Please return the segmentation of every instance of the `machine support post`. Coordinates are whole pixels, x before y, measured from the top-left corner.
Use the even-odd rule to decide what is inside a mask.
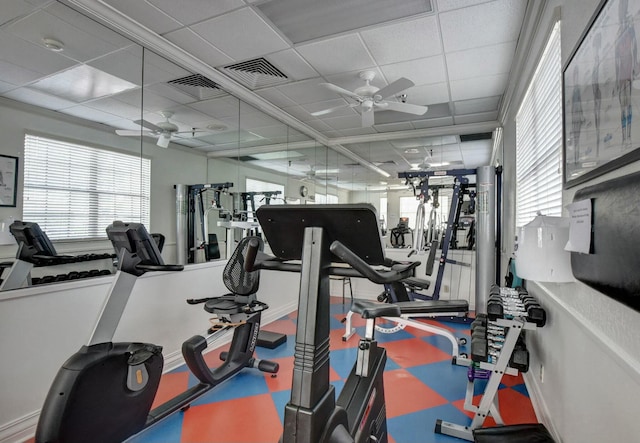
[[[182,184],[175,184],[176,194],[176,241],[177,263],[182,265],[187,264],[187,227],[188,197],[188,185]]]
[[[486,307],[490,289],[495,282],[496,274],[495,270],[496,262],[496,213],[495,168],[491,166],[477,167],[477,197],[476,220],[476,273],[475,286],[476,290],[475,305],[476,313],[486,313]]]

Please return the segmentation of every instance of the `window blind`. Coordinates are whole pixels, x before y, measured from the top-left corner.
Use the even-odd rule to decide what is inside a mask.
[[[551,216],[560,216],[562,212],[562,85],[560,31],[560,20],[554,27],[516,117],[516,226],[520,227],[531,221],[539,213]]]
[[[115,220],[144,223],[148,228],[150,217],[150,160],[135,156],[27,134],[25,138],[24,172],[23,220],[37,222],[52,240],[95,239],[107,238],[105,228]]]

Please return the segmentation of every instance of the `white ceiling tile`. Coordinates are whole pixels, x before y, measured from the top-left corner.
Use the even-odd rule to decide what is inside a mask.
[[[438,1],[437,10],[441,12],[446,11],[457,9],[460,9],[480,4],[488,2],[485,0],[441,0]]]
[[[286,125],[276,125],[272,126],[257,127],[250,130],[260,136],[268,139],[272,139],[278,137],[282,138],[286,141],[288,133]]]
[[[451,81],[451,90],[452,100],[457,101],[500,95],[504,92],[508,78],[508,74],[504,74],[494,76],[478,77],[471,79],[456,81]]]
[[[214,1],[208,0],[189,0],[188,5],[183,2],[172,0],[146,0],[163,11],[169,16],[187,26],[200,21],[217,16],[246,5],[242,0],[218,0]]]
[[[359,77],[362,70],[358,70],[354,71],[344,72],[337,74],[324,76],[327,81],[350,91],[354,91],[356,89],[365,85],[365,81]],[[378,67],[366,69],[366,71],[372,71],[375,75],[374,79],[369,83],[377,88],[382,88],[388,84],[385,80],[382,72]],[[323,81],[319,80],[320,84]],[[333,94],[337,96],[337,93]]]
[[[454,116],[455,124],[480,123],[479,122],[493,121],[497,120],[498,115],[498,111],[497,111],[463,115],[458,115]]]
[[[6,97],[23,102],[49,109],[58,110],[76,105],[73,101],[66,100],[25,87],[9,91],[2,94]]]
[[[309,78],[317,77],[318,73],[293,49],[289,49],[265,56],[265,58],[283,72],[291,79],[295,81],[303,80]]]
[[[301,106],[292,106],[283,108],[283,111],[303,122],[308,122],[316,119],[316,117],[312,116],[306,109]]]
[[[420,129],[437,127],[444,126],[449,126],[453,125],[453,117],[442,117],[442,118],[419,120],[416,120],[411,122],[415,129]]]
[[[144,108],[145,112],[156,112],[168,109],[177,106],[178,103],[149,91],[144,90]],[[129,91],[119,94],[114,98],[134,106],[139,106],[142,102],[142,93],[141,88],[133,91]]]
[[[365,46],[357,34],[350,34],[344,36],[298,46],[296,49],[306,60],[310,65],[323,75],[327,75],[370,68],[376,65]]]
[[[174,115],[169,119],[180,126],[180,130],[188,130],[194,128],[194,127],[201,128],[205,126],[211,122],[211,117],[189,106],[180,105],[170,108],[165,109],[174,113]]]
[[[0,26],[8,22],[26,14],[33,10],[33,6],[26,2],[22,0],[0,0],[0,8],[2,11],[2,15],[0,19]]]
[[[7,31],[0,30],[0,60],[43,75],[48,75],[68,68],[77,63],[59,54],[50,51],[42,46],[35,45],[22,39]]]
[[[87,102],[83,105],[92,108],[115,115],[115,116],[124,117],[129,120],[132,119],[136,119],[140,118],[140,107],[129,104],[111,97],[109,97]]]
[[[307,125],[316,130],[320,132],[325,133],[332,130],[330,126],[329,126],[321,120],[317,119],[313,120],[311,120],[306,122]]]
[[[192,73],[152,51],[144,50],[144,81],[146,85],[172,80],[186,76],[191,75]],[[127,48],[134,53],[139,52],[139,47],[132,47]]]
[[[456,115],[470,114],[482,112],[493,111],[497,111],[500,102],[501,96],[497,96],[493,97],[469,100],[454,102],[454,111]]]
[[[88,65],[117,77],[135,84],[139,86],[142,85],[142,59],[136,56],[126,49],[122,49],[89,62]]]
[[[519,35],[526,7],[526,1],[497,0],[479,5],[439,14],[445,52],[450,52],[474,48],[517,40]]]
[[[84,31],[44,11],[40,11],[14,23],[6,29],[35,45],[43,46],[43,38],[52,38],[64,44],[64,50],[60,55],[82,62],[95,58],[114,51],[120,48],[106,41]],[[127,41],[127,45],[131,43]]]
[[[377,131],[372,127],[362,127],[358,128],[354,128],[341,130],[340,132],[342,136],[350,136],[365,135],[377,133]]]
[[[243,8],[191,26],[194,31],[229,56],[237,60],[243,60],[283,50],[289,47],[288,43],[257,14],[250,8]]]
[[[212,117],[216,118],[231,117],[237,123],[239,117],[240,103],[238,99],[230,96],[212,99],[190,104],[191,107]]]
[[[448,103],[450,100],[447,83],[435,83],[437,84],[415,86],[404,91],[407,96],[407,103],[422,105],[431,105],[441,103]]]
[[[181,28],[182,24],[172,18],[154,6],[144,1],[139,0],[135,1],[125,0],[106,0],[104,1],[127,16],[157,33],[162,34]]]
[[[410,122],[402,122],[400,123],[391,123],[377,124],[373,127],[379,132],[384,132],[401,131],[414,129]]]
[[[450,80],[461,80],[467,78],[509,73],[516,46],[516,41],[487,46],[470,50],[453,52],[446,55],[447,68]]]
[[[16,85],[11,84],[4,81],[0,80],[0,93],[11,90],[16,88]],[[2,71],[2,64],[0,61],[0,71]]]
[[[151,91],[157,94],[168,98],[178,103],[184,104],[191,103],[197,100],[194,96],[187,94],[178,89],[174,86],[170,84],[166,83],[158,83],[154,84],[145,86],[145,90]]]
[[[54,1],[44,9],[48,13],[56,17],[74,27],[82,31],[108,43],[118,48],[124,47],[133,43],[132,41],[120,34],[100,24],[88,17],[64,5],[58,1]]]
[[[323,121],[332,128],[336,130],[340,130],[358,128],[362,127],[362,118],[360,114],[355,114],[351,116],[332,117],[328,118],[322,118]]]
[[[233,62],[234,60],[219,50],[190,29],[184,28],[163,35],[168,40],[182,48],[194,56],[213,67],[223,66]]]
[[[118,119],[118,116],[89,107],[82,105],[79,105],[63,109],[61,112],[88,120],[100,122],[105,123]]]
[[[440,54],[439,56],[430,57],[383,66],[381,68],[388,82],[390,83],[395,81],[402,77],[408,78],[409,80],[413,81],[415,85],[420,85],[440,83],[447,81],[444,59]]]
[[[290,99],[299,104],[306,104],[336,98],[336,93],[328,90],[318,84],[323,82],[319,79],[310,79],[294,83],[278,86],[277,89]]]
[[[353,107],[349,107],[349,102],[344,99],[340,98],[337,99],[313,103],[302,106],[309,113],[310,113],[328,109],[337,107],[341,107],[328,114],[325,114],[331,117],[335,117],[347,115],[352,115],[356,113]]]
[[[42,77],[42,74],[0,59],[0,71],[2,74],[2,80],[15,86],[20,86],[28,84],[41,77]]]
[[[432,15],[414,20],[406,21],[361,32],[362,38],[378,64],[383,65],[441,54],[442,50],[436,17]]]
[[[282,108],[295,105],[296,103],[285,95],[275,87],[267,88],[255,91],[258,95],[262,97],[278,107]]]

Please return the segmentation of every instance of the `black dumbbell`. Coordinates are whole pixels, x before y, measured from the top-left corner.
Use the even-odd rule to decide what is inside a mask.
[[[516,346],[516,347],[513,351],[509,361],[509,366],[522,372],[525,373],[529,370],[529,353],[525,346]]]
[[[491,302],[487,304],[487,314],[488,318],[490,321],[494,321],[499,318],[503,318],[504,312],[504,308],[502,304],[503,303]]]
[[[488,355],[488,344],[486,339],[479,338],[474,336],[471,341],[471,349],[470,353],[471,355],[472,361],[477,362],[486,362]]]
[[[535,324],[539,327],[543,327],[546,323],[546,313],[544,309],[538,305],[536,306],[529,306],[527,310],[527,320]]]

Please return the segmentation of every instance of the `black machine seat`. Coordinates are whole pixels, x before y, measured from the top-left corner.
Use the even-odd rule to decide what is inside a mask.
[[[415,289],[424,290],[428,289],[430,285],[430,281],[422,279],[415,277],[410,277],[403,279],[401,282],[408,286]]]
[[[400,316],[400,310],[397,305],[366,300],[356,299],[352,302],[351,311],[361,315],[363,319],[368,319],[382,317],[396,317]]]
[[[543,424],[519,424],[517,425],[502,426],[487,428],[480,428],[473,430],[474,442],[479,443],[554,443],[553,439]]]
[[[451,300],[442,300],[406,301],[393,303],[400,309],[401,316],[402,315],[416,316],[418,314],[433,314],[459,312],[464,313],[468,312],[469,308],[468,302],[466,300],[458,299],[453,299]]]

